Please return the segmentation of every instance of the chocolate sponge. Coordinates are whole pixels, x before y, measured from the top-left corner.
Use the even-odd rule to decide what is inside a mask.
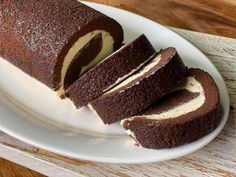
[[[178,54],[175,48],[168,48],[161,51],[156,57],[146,64],[143,68],[133,75],[122,82],[118,85],[101,96],[90,103],[90,108],[95,111],[105,124],[110,124],[134,115],[146,108],[158,99],[165,95],[172,89],[178,85],[185,76],[186,68],[184,64]]]
[[[132,74],[139,69],[152,58],[155,54],[155,50],[145,35],[141,35],[132,42],[123,47],[112,54],[105,59],[87,72],[83,75],[70,86],[67,91],[67,96],[70,98],[77,108],[84,106],[110,89]]]
[[[62,68],[70,64],[63,62],[70,51],[70,59],[69,63],[73,61],[75,63],[81,60],[85,60],[83,67],[76,71],[73,68],[73,72],[78,76],[94,65],[121,46],[123,39],[123,31],[121,26],[113,19],[75,0],[11,0],[9,1],[5,0],[0,2],[0,55],[7,60],[28,74],[55,90],[64,86],[64,78],[62,78]],[[97,43],[101,43],[105,48],[100,55],[95,61],[94,57],[90,58],[79,57],[78,53],[82,51],[78,48],[85,49],[90,40],[94,39],[97,35]],[[99,54],[96,50],[95,56]],[[73,48],[75,51],[69,50]],[[66,74],[67,66],[64,75]],[[99,39],[99,34],[101,35]]]
[[[192,142],[200,138],[213,131],[218,125],[221,119],[222,110],[220,102],[219,90],[212,77],[207,73],[199,69],[190,69],[185,80],[179,87],[174,89],[171,93],[156,102],[145,110],[130,118],[122,120],[121,124],[127,132],[130,135],[143,147],[155,149],[167,148],[171,148]]]

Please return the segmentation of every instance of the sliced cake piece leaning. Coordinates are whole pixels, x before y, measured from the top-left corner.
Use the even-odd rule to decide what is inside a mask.
[[[165,148],[171,148],[192,142],[211,132],[216,128],[220,121],[222,111],[220,103],[220,97],[218,88],[213,79],[209,74],[199,69],[190,69],[186,78],[182,85],[160,100],[159,100],[148,108],[137,115],[127,119],[122,120],[121,124],[129,135],[135,139],[137,143],[146,148],[158,149]]]
[[[84,106],[101,95],[138,70],[146,63],[153,58],[156,52],[149,41],[145,35],[141,35],[136,39],[132,42],[125,46],[109,56],[104,60],[83,75],[69,87],[67,91],[67,95],[72,101],[77,108]]]
[[[165,95],[169,91],[179,84],[184,77],[186,72],[186,68],[184,64],[178,54],[175,48],[168,48],[163,50],[153,59],[146,64],[143,68],[133,75],[124,81],[95,100],[91,102],[90,107],[102,120],[106,124],[110,124],[119,121],[123,119],[134,115],[146,108],[151,104],[161,97]]]

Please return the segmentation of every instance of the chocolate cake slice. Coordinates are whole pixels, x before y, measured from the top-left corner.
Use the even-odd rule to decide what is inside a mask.
[[[89,106],[102,120],[105,124],[110,124],[118,121],[124,118],[132,116],[136,114],[147,107],[158,99],[166,94],[171,89],[178,85],[185,76],[186,68],[184,64],[177,53],[176,48],[168,48],[161,51],[156,57],[146,64],[143,68],[133,75],[119,84],[115,87],[104,94],[98,98],[91,102]]]
[[[5,0],[0,2],[0,55],[25,72],[55,90],[60,90],[60,94],[72,83],[83,73],[117,49],[122,45],[123,37],[123,31],[121,26],[113,19],[75,0],[13,0],[9,1]]]
[[[124,127],[128,134],[132,136],[142,147],[156,149],[167,148],[171,148],[195,141],[196,140],[213,131],[220,122],[222,109],[221,110],[219,91],[212,77],[207,73],[199,69],[190,69],[185,80],[180,87],[174,90],[168,95],[159,100],[148,108],[135,116],[121,121],[121,125]]]
[[[145,35],[141,35],[136,39],[132,42],[125,46],[109,56],[101,62],[87,72],[83,75],[69,87],[67,91],[67,95],[72,101],[77,108],[84,106],[96,98],[100,96],[108,90],[132,74],[139,69],[148,61],[153,58],[155,54],[155,50]]]

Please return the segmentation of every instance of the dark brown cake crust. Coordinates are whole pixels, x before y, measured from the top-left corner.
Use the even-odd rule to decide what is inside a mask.
[[[178,85],[185,76],[186,68],[184,64],[180,58],[177,52],[174,48],[169,48],[161,51],[162,56],[160,62],[148,72],[144,74],[127,85],[116,90],[110,93],[105,94],[95,100],[91,102],[91,105],[100,117],[105,124],[110,124],[134,115],[146,108],[151,104],[166,94],[171,89]]]
[[[114,49],[118,49],[121,45],[123,40],[123,31],[121,26],[116,21],[105,15],[75,0],[15,0],[7,1],[5,0],[0,3],[0,55],[1,56],[28,74],[45,84],[51,88],[56,89],[59,85],[63,60],[66,54],[73,44],[81,36],[94,30],[104,30],[110,32],[114,39]]]
[[[212,77],[207,73],[199,69],[190,69],[188,72],[188,76],[193,76],[196,80],[202,84],[206,99],[205,103],[197,110],[178,117],[177,118],[161,120],[156,120],[139,117],[137,117],[130,121],[126,120],[123,125],[125,129],[130,130],[135,135],[135,139],[145,148],[159,149],[166,148],[171,148],[175,147],[192,142],[200,138],[213,131],[217,127],[220,122],[222,113],[222,109],[220,103],[220,98],[218,89]],[[159,102],[155,103],[149,108],[138,114],[140,115],[146,115],[160,112],[160,107],[163,107],[163,102]],[[172,98],[168,100],[165,99],[166,102],[173,103],[173,100],[181,100],[177,97],[183,97],[178,94]],[[167,103],[164,107],[168,106]]]
[[[72,100],[76,107],[86,106],[87,104],[104,93],[108,87],[114,84],[118,79],[123,77],[128,74],[135,69],[136,69],[146,62],[150,60],[155,54],[155,50],[145,35],[142,35],[129,44],[125,46],[108,57],[79,78],[75,83],[71,85],[67,91],[67,96]]]

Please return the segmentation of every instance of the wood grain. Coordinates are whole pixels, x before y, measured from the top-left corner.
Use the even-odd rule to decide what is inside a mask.
[[[229,37],[236,38],[236,0],[212,0],[208,1],[204,0],[90,0],[88,1],[96,2],[124,9],[138,14],[144,16],[157,22],[164,25],[196,31]]]
[[[44,177],[44,175],[38,173],[24,167],[11,162],[7,160],[5,160],[1,158],[0,159],[0,165],[1,163],[0,170],[0,176],[3,177],[27,177],[25,176],[30,177]]]
[[[50,176],[60,176],[67,177],[75,176],[79,177],[84,176],[107,176],[115,177],[120,176],[124,177],[131,176],[195,176],[229,176],[236,177],[236,124],[236,77],[236,40],[227,38],[210,35],[171,28],[175,31],[187,39],[205,53],[216,66],[224,77],[230,94],[231,102],[231,111],[226,125],[220,135],[205,147],[198,151],[181,158],[169,161],[158,163],[139,164],[137,165],[117,164],[99,163],[77,160],[65,157],[42,150],[23,143],[5,134],[0,132],[0,156],[21,164],[29,168]]]

